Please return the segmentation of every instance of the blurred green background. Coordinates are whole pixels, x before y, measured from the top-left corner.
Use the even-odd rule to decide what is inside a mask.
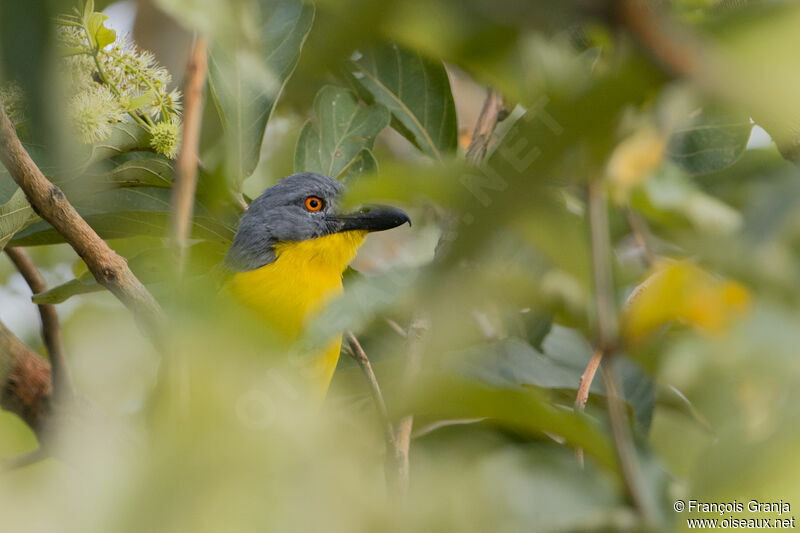
[[[70,247],[28,209],[7,173],[0,174],[0,243],[28,249],[52,289],[48,301],[57,302],[72,379],[103,417],[61,423],[51,448],[58,457],[0,474],[0,528],[4,531],[667,531],[687,529],[686,517],[726,518],[730,514],[675,513],[674,500],[800,502],[797,480],[800,283],[800,129],[799,8],[794,2],[702,0],[533,2],[512,0],[414,1],[131,0],[95,3],[119,37],[126,32],[173,74],[170,88],[179,88],[195,31],[211,40],[190,266],[185,283],[173,282],[166,237],[173,163],[140,140],[124,145],[126,121],[103,143],[82,146],[68,133],[71,119],[58,72],[65,59],[54,34],[56,16],[79,6],[65,0],[0,3],[0,87],[13,81],[24,95],[25,117],[16,126],[31,155],[103,238],[122,255],[168,311],[168,356],[159,355],[118,301],[98,288]],[[282,177],[303,170],[323,171],[346,182],[349,202],[383,201],[406,209],[415,225],[369,237],[345,279],[346,292],[309,327],[308,343],[340,330],[354,330],[372,361],[393,422],[413,413],[408,496],[387,489],[381,422],[360,369],[344,353],[323,407],[296,393],[284,347],[256,322],[221,303],[209,278],[232,238],[243,204]],[[37,311],[20,276],[6,259],[0,260],[0,321],[42,355]],[[600,371],[592,385],[585,414],[573,408],[582,372],[599,347],[622,400],[631,472],[621,466]],[[489,90],[502,97],[505,109],[477,166],[465,158]],[[36,435],[13,414],[1,412],[0,457],[36,449]],[[330,129],[326,116],[368,116],[373,130],[357,134]],[[778,517],[775,513],[743,513],[735,518]]]

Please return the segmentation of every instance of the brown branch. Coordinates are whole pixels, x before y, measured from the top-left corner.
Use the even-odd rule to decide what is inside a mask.
[[[488,92],[482,108],[474,128],[470,144],[466,153],[466,161],[471,165],[479,165],[484,158],[488,150],[492,135],[498,122],[504,118],[506,113],[502,96],[494,90],[490,88]]]
[[[50,360],[52,381],[53,396],[56,401],[68,400],[74,396],[74,391],[63,347],[61,332],[58,316],[55,306],[50,304],[40,304],[38,307],[41,319],[41,334]],[[27,253],[22,248],[8,248],[4,250],[27,283],[34,295],[47,291],[46,283]]]
[[[23,191],[35,212],[54,227],[65,239],[85,263],[97,281],[111,292],[127,307],[132,311],[141,325],[157,340],[163,313],[157,302],[130,270],[125,259],[114,252],[94,231],[69,202],[63,192],[45,177],[21,144],[12,124],[4,110],[0,109],[0,159],[15,181]]]
[[[369,360],[358,340],[352,332],[347,332],[346,339],[348,343],[350,354],[358,364],[366,378],[383,427],[386,450],[386,461],[385,466],[387,482],[390,488],[394,489],[399,497],[404,498],[407,491],[408,476],[407,443],[405,449],[405,454],[400,446],[389,416],[380,387]]]
[[[52,392],[50,366],[47,361],[31,350],[0,322],[0,388],[0,407],[18,415],[39,436],[48,418],[50,397]]]
[[[688,35],[681,39],[675,39],[670,35],[678,30],[670,21],[657,18],[653,11],[654,7],[644,0],[617,0],[617,11],[619,22],[630,31],[643,47],[651,53],[664,67],[678,75],[692,77],[701,73],[701,64],[699,60],[696,43]]]
[[[591,251],[594,289],[595,319],[598,341],[598,351],[605,356],[605,361],[602,365],[610,423],[614,442],[627,495],[629,499],[646,525],[652,524],[653,514],[648,503],[648,499],[643,492],[645,490],[635,448],[629,429],[624,404],[617,394],[616,375],[611,368],[618,345],[618,315],[615,303],[611,264],[612,252],[609,234],[606,191],[602,182],[594,179],[589,185],[589,204],[588,208],[591,242]]]
[[[186,67],[184,94],[184,106],[182,140],[181,149],[176,162],[175,177],[172,189],[171,237],[178,251],[178,269],[181,273],[185,267],[187,245],[189,239],[197,179],[198,153],[204,85],[207,71],[207,46],[204,38],[197,36],[193,49]]]
[[[379,414],[384,431],[384,435],[387,446],[387,450],[392,450],[395,445],[395,437],[386,406],[380,387],[369,360],[365,352],[356,337],[352,332],[347,332],[346,337],[350,350],[350,354],[359,366],[366,378],[370,387],[370,391]]]

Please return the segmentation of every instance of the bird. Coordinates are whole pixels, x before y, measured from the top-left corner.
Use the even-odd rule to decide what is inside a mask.
[[[252,201],[241,217],[232,243],[222,264],[229,273],[224,289],[241,305],[254,313],[274,330],[291,339],[299,338],[309,320],[323,309],[325,305],[343,291],[343,274],[369,233],[395,228],[411,221],[405,212],[397,208],[379,205],[370,205],[351,212],[341,212],[340,201],[345,189],[343,184],[335,179],[321,174],[306,172],[284,177]],[[311,355],[302,377],[320,398],[325,396],[338,361],[342,338],[340,334],[328,342],[320,352]]]

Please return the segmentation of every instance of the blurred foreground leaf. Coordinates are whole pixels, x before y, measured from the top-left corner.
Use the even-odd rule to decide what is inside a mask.
[[[156,248],[141,252],[128,260],[128,265],[140,281],[145,284],[150,284],[170,280],[171,266],[175,261],[173,249],[167,248]],[[86,271],[78,277],[41,293],[34,295],[32,299],[35,304],[56,304],[61,303],[76,295],[101,291],[105,288],[98,283],[90,272]],[[190,248],[186,270],[188,276],[202,275],[208,272],[224,255],[225,247],[210,243],[199,243]]]
[[[552,406],[543,395],[534,390],[513,390],[487,387],[471,381],[444,376],[419,377],[414,392],[408,400],[397,402],[399,413],[410,412],[420,415],[443,419],[466,418],[488,418],[521,432],[538,434],[545,431],[563,437],[571,446],[582,447],[602,465],[613,472],[617,472],[617,461],[610,441],[604,431],[586,418],[571,411]]]
[[[103,239],[146,235],[161,237],[165,236],[171,207],[171,190],[152,187],[136,187],[100,191],[85,198],[73,200],[73,204],[78,211]],[[221,242],[231,242],[235,230],[235,222],[211,214],[202,203],[196,201],[192,229],[192,237]],[[59,243],[64,242],[63,237],[45,221],[39,221],[16,235],[11,244],[17,246],[27,246]]]

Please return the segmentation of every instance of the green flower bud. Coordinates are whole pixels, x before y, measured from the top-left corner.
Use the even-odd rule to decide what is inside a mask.
[[[151,147],[157,152],[162,154],[174,160],[178,152],[180,136],[180,124],[172,121],[160,121],[151,130],[152,138],[150,142]]]

